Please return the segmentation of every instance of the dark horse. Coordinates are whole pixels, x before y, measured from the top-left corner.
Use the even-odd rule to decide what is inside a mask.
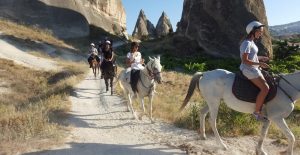
[[[113,80],[116,75],[117,70],[117,66],[111,61],[104,60],[101,65],[101,68],[104,80],[105,80],[106,90],[107,92],[109,89],[109,85],[111,88],[111,95],[113,95]]]

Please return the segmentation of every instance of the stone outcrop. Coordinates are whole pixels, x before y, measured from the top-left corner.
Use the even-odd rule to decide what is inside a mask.
[[[126,34],[126,15],[125,10],[122,4],[121,0],[51,0],[0,0],[0,17],[27,24],[32,25],[36,25],[40,27],[48,29],[53,32],[53,34],[61,38],[67,38],[80,37],[90,35],[91,31],[99,29],[113,34],[123,35],[123,33]]]
[[[267,25],[268,24],[263,0],[228,0],[224,1],[216,0],[184,0],[183,11],[181,21],[177,25],[177,31],[180,36],[184,36],[192,40],[196,40],[199,46],[206,52],[212,55],[224,57],[239,57],[239,43],[246,34],[245,28],[248,23],[254,20],[257,20]],[[271,38],[267,27],[266,27],[259,47],[261,54],[263,54],[272,56]]]
[[[146,39],[150,39],[155,37],[155,28],[153,24],[149,21],[145,15],[144,11],[142,10],[141,10],[138,17],[134,30],[132,34],[133,38],[142,40]]]
[[[166,14],[167,13],[163,12],[156,26],[156,33],[157,37],[162,37],[166,36],[171,33],[173,32],[173,30],[170,20]]]

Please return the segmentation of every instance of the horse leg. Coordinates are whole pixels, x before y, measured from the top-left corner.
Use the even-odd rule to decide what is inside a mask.
[[[108,86],[109,86],[108,82],[108,78],[105,77],[104,79],[106,87],[106,93],[108,90]]]
[[[98,71],[98,76],[100,73],[100,63],[98,63],[97,67]]]
[[[150,95],[149,98],[150,106],[149,110],[151,123],[154,123],[152,112],[153,110],[153,95]]]
[[[287,125],[284,119],[285,118],[275,118],[277,119],[272,119],[274,122],[284,134],[288,139],[288,147],[285,151],[281,152],[281,154],[292,155],[293,155],[293,149],[295,141],[295,138],[293,134]]]
[[[113,94],[113,77],[111,77],[110,80],[111,93],[112,96]]]
[[[223,147],[223,149],[227,150],[228,149],[227,147],[222,140],[217,129],[217,126],[216,121],[218,113],[220,102],[207,102],[208,106],[209,104],[210,120],[210,124],[214,133],[214,134],[216,137],[217,142]],[[214,104],[215,103],[217,104]]]
[[[256,154],[259,155],[267,155],[267,154],[263,149],[263,143],[268,131],[270,125],[270,121],[268,120],[269,121],[264,121],[261,129],[261,133],[260,138],[258,142],[258,144],[256,150]]]
[[[209,109],[208,105],[205,105],[205,107],[201,109],[200,114],[200,130],[199,128],[200,132],[200,137],[202,140],[206,140],[205,127],[205,119],[207,115],[208,111],[209,113]]]
[[[128,95],[129,105],[132,113],[135,119],[139,119],[138,118],[133,108],[132,103],[132,96],[134,96],[130,94],[132,93],[128,93]]]
[[[143,98],[138,95],[138,100],[139,98],[141,108],[143,111],[139,116],[139,120],[142,120],[142,117],[145,113],[144,100]]]

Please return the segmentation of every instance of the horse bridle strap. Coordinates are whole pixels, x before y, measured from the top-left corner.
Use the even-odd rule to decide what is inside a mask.
[[[146,68],[148,72],[148,73],[151,77],[153,79],[155,75],[159,74],[161,72],[158,72],[154,73],[153,70],[152,68],[152,71],[148,68],[148,64],[146,67]],[[151,66],[155,63],[153,61],[151,65],[150,64],[151,68],[153,67]]]
[[[143,86],[144,87],[150,89],[148,88],[153,88],[154,86],[154,81],[152,81],[150,86],[146,86],[141,78],[141,74],[139,77],[139,78],[141,82],[141,83]],[[144,75],[145,74],[142,70],[141,73],[142,71]],[[148,75],[146,75],[146,76],[147,76]],[[151,78],[151,80],[152,80],[152,79]]]

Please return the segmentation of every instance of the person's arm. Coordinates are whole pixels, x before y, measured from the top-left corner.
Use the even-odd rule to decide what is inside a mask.
[[[264,68],[269,68],[269,65],[263,62],[255,62],[248,59],[248,57],[249,53],[245,53],[247,52],[243,53],[242,57],[242,61],[243,63],[251,66],[254,65],[258,65]]]
[[[265,56],[258,56],[258,60],[261,62],[268,62],[269,61],[269,57]]]
[[[108,60],[111,61],[112,61],[114,57],[114,52],[112,50],[112,55],[110,59]]]

